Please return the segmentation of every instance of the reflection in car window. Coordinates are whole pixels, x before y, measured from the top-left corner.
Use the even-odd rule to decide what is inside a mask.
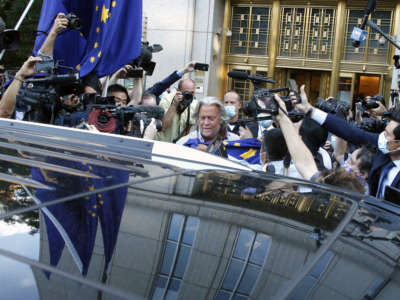
[[[299,284],[293,292],[289,298],[289,299],[294,300],[308,299],[308,296],[310,292],[316,285],[321,278],[323,274],[326,270],[328,266],[334,255],[332,251],[327,251],[324,255],[314,267],[308,275],[304,277],[304,278]]]
[[[238,235],[234,249],[221,285],[216,295],[216,300],[231,299],[248,299],[262,270],[271,242],[271,237],[261,233],[257,233],[251,230],[242,228]]]
[[[182,280],[188,263],[192,248],[199,225],[199,219],[191,216],[187,217],[179,214],[173,214],[169,228],[160,270],[155,285],[152,299],[175,299],[177,298],[180,286]]]

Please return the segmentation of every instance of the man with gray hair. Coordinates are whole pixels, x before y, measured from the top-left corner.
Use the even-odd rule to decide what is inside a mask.
[[[177,141],[177,144],[195,148],[204,151],[216,154],[223,155],[223,140],[239,140],[239,136],[227,131],[227,116],[224,107],[219,99],[214,97],[206,97],[199,101],[199,102],[194,115],[196,122],[197,129]]]

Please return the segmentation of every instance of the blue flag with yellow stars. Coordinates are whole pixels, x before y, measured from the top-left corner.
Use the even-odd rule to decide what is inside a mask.
[[[63,65],[72,67],[79,71],[82,77],[94,71],[99,78],[111,74],[140,55],[142,28],[142,0],[44,0],[38,27],[39,36],[37,37],[34,49],[35,55],[40,48],[47,36],[41,32],[49,32],[58,13],[62,12],[66,14],[73,13],[82,20],[82,27],[79,31],[75,30],[68,30],[59,34],[55,42],[54,55],[55,60],[61,60]]]
[[[50,264],[56,266],[60,260],[65,244],[81,273],[85,276],[88,271],[95,244],[98,222],[100,220],[103,239],[105,262],[105,271],[107,269],[116,245],[121,220],[126,200],[127,186],[101,193],[95,193],[89,196],[49,206],[42,209],[48,237],[49,244]],[[128,183],[130,172],[57,159],[51,159],[51,162],[68,167],[98,175],[99,179],[85,178],[32,168],[32,178],[53,187],[55,190],[36,189],[36,198],[42,203],[83,192],[94,191],[98,189],[122,183]]]
[[[250,167],[257,166],[261,166],[260,157],[261,142],[254,138],[248,138],[250,139],[245,139],[234,141],[224,141],[225,148],[228,155],[228,159],[235,161],[239,163],[244,164]]]

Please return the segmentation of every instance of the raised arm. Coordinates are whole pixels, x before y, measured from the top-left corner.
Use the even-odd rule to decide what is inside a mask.
[[[304,143],[301,138],[297,131],[292,122],[287,115],[284,102],[278,95],[274,95],[276,100],[280,106],[279,113],[276,117],[276,121],[277,121],[281,129],[285,139],[290,154],[297,170],[302,175],[303,179],[310,180],[318,171],[314,158],[310,151]]]
[[[59,13],[55,19],[52,27],[46,38],[39,51],[39,53],[43,55],[52,57],[54,49],[55,41],[58,35],[62,30],[67,28],[69,22],[64,13]]]
[[[6,118],[10,118],[14,111],[16,103],[16,97],[20,88],[21,88],[23,82],[25,78],[34,74],[34,66],[36,62],[43,60],[39,57],[35,57],[31,56],[27,60],[16,74],[12,82],[5,92],[0,102],[0,117]]]

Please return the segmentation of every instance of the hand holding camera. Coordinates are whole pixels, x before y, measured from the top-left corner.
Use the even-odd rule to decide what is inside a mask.
[[[49,34],[53,34],[57,35],[64,29],[68,28],[70,22],[64,13],[59,13],[56,17],[54,21],[54,23]]]

